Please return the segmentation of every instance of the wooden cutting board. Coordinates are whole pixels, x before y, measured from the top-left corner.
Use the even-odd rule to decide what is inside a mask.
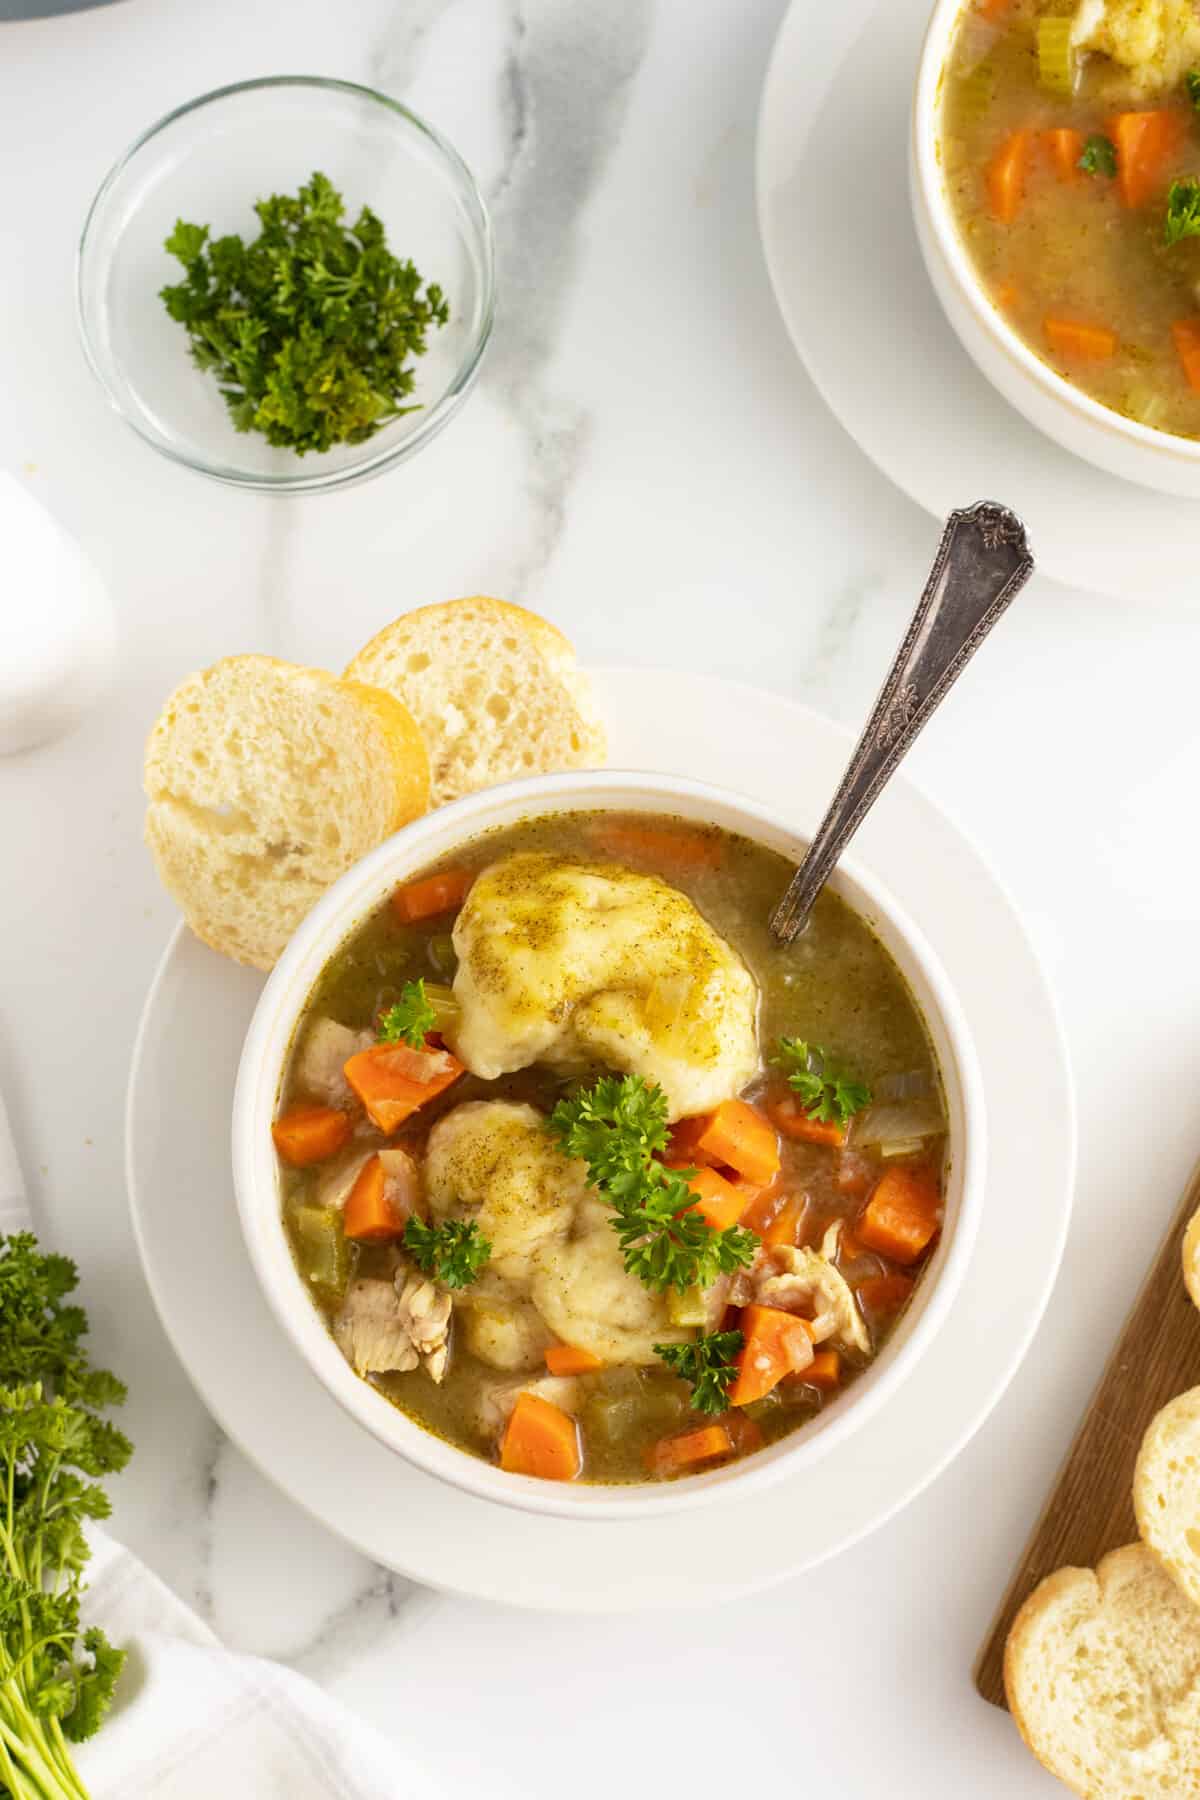
[[[1200,1171],[1198,1167],[1133,1306],[1040,1517],[1027,1544],[976,1665],[976,1687],[985,1700],[1004,1708],[1003,1651],[1009,1628],[1022,1603],[1040,1580],[1064,1565],[1091,1567],[1108,1551],[1137,1539],[1131,1492],[1134,1467],[1144,1432],[1154,1414],[1173,1396],[1200,1383],[1200,1310],[1192,1303],[1181,1276],[1181,1242],[1189,1220],[1200,1205]]]

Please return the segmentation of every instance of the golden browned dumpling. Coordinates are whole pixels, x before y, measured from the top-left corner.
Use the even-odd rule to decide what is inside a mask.
[[[757,1071],[757,984],[735,951],[716,933],[686,896],[660,878],[614,865],[528,851],[503,858],[478,876],[456,921],[453,940],[460,961],[453,989],[463,1011],[453,1047],[470,1070],[488,1080],[539,1061],[563,1068],[601,1064],[662,1086],[672,1119],[704,1111],[737,1093]]]
[[[1108,57],[1127,74],[1131,92],[1147,95],[1176,85],[1200,59],[1200,16],[1194,0],[1079,0],[1072,36],[1076,49],[1096,51]]]

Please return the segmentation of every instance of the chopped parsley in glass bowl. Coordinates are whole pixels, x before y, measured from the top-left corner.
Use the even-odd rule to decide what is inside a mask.
[[[494,259],[490,223],[471,173],[450,145],[409,110],[365,86],[313,77],[282,77],[227,86],[175,110],[145,132],[107,175],[88,214],[79,248],[77,297],[84,348],[112,405],[142,437],[169,458],[231,485],[276,492],[316,492],[365,479],[416,453],[457,412],[480,367],[494,317]]]

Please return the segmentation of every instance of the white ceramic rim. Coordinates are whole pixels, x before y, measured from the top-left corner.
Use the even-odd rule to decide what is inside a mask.
[[[1088,428],[1125,441],[1155,455],[1189,465],[1200,465],[1200,440],[1190,440],[1143,425],[1116,412],[1082,392],[1040,359],[987,299],[950,211],[939,152],[942,82],[953,39],[971,0],[935,0],[920,56],[911,117],[911,156],[914,173],[913,203],[923,207],[931,242],[957,291],[977,323],[1013,367],[1014,376],[1031,382]]]
[[[171,109],[146,127],[125,149],[105,175],[88,208],[77,245],[75,265],[76,319],[85,358],[113,411],[141,440],[178,465],[241,490],[286,495],[332,492],[363,482],[410,458],[436,438],[456,414],[475,385],[494,326],[496,305],[496,256],[490,214],[470,168],[451,142],[419,115],[395,99],[367,85],[333,77],[302,74],[285,74],[247,79],[210,90]],[[109,198],[140,153],[181,120],[194,113],[248,92],[274,90],[337,92],[375,104],[427,139],[460,184],[469,204],[481,254],[483,298],[479,325],[451,381],[417,428],[400,442],[384,445],[362,461],[336,471],[298,471],[285,475],[256,474],[235,464],[187,454],[157,432],[149,429],[124,403],[110,378],[108,365],[98,351],[91,325],[87,280],[93,228]]]
[[[630,1518],[668,1513],[742,1495],[801,1469],[861,1427],[892,1394],[933,1340],[961,1283],[978,1229],[986,1154],[986,1125],[981,1076],[968,1026],[940,962],[920,931],[876,880],[851,862],[842,862],[831,886],[868,921],[899,965],[924,1015],[940,1061],[949,1114],[951,1153],[944,1230],[932,1263],[892,1340],[868,1370],[806,1428],[742,1463],[672,1483],[615,1487],[549,1483],[506,1473],[433,1435],[388,1402],[348,1367],[303,1287],[280,1223],[277,1167],[270,1132],[284,1060],[306,999],[327,959],[398,881],[482,834],[525,818],[567,811],[621,810],[666,813],[725,826],[797,856],[807,840],[770,809],[709,784],[649,773],[607,770],[545,776],[486,790],[419,819],[359,862],[325,895],[294,936],[260,996],[243,1048],[233,1107],[233,1174],[240,1222],[256,1277],[274,1315],[299,1355],[342,1407],[386,1446],[426,1471],[482,1498],[528,1511],[573,1518]]]

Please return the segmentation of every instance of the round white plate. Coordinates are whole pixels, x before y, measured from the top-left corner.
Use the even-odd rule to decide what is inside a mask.
[[[1010,904],[969,844],[916,790],[894,780],[860,834],[858,852],[934,941],[975,1032],[990,1119],[986,1206],[972,1263],[941,1333],[885,1412],[798,1478],[726,1507],[725,1540],[739,1545],[735,1560],[711,1557],[712,1509],[664,1519],[584,1523],[522,1514],[470,1496],[406,1465],[350,1419],[297,1358],[270,1314],[251,1273],[238,1224],[230,1174],[230,1107],[241,1045],[263,978],[216,957],[181,927],[168,946],[148,996],[131,1070],[127,1122],[128,1181],[134,1225],[148,1280],[166,1331],[203,1399],[231,1438],[289,1496],[376,1561],[432,1586],[543,1609],[616,1611],[712,1602],[768,1585],[836,1553],[886,1520],[934,1478],[980,1425],[1013,1376],[1048,1299],[1066,1234],[1074,1171],[1073,1097],[1057,1015],[1042,974]],[[778,696],[700,676],[613,669],[595,675],[598,700],[609,722],[612,765],[687,774],[741,791],[811,827],[839,777],[851,743],[843,729]]]
[[[936,517],[984,497],[1011,505],[1026,523],[1039,568],[1059,581],[1121,598],[1170,597],[1195,602],[1200,551],[1200,503],[1161,495],[1094,469],[1045,438],[998,395],[970,361],[941,310],[921,260],[910,210],[907,173],[910,97],[931,0],[844,0],[822,7],[794,0],[779,32],[764,88],[758,131],[757,181],[759,224],[768,267],[783,318],[812,379],[841,425],[890,479]]]

